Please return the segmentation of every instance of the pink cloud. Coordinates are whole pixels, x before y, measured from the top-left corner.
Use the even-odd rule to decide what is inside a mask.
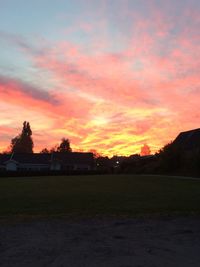
[[[0,97],[3,102],[9,101],[14,106],[22,105],[25,109],[31,106],[35,112],[42,112],[49,124],[41,136],[38,124],[34,125],[38,149],[44,145],[48,147],[64,136],[70,137],[73,149],[82,150],[95,149],[104,154],[126,154],[139,153],[141,147],[144,143],[148,144],[153,152],[176,137],[180,131],[199,127],[200,74],[199,45],[197,34],[197,28],[186,25],[180,19],[180,23],[185,25],[184,28],[179,29],[172,17],[156,9],[152,12],[154,6],[150,6],[152,14],[149,19],[132,14],[134,23],[130,29],[130,36],[126,42],[126,46],[117,52],[105,50],[113,42],[112,37],[105,34],[105,29],[102,30],[103,34],[98,36],[94,35],[95,25],[81,24],[80,28],[90,34],[94,44],[89,45],[90,49],[84,45],[71,43],[67,41],[56,42],[54,46],[50,46],[41,53],[33,53],[30,49],[26,51],[31,59],[33,66],[41,72],[48,73],[48,77],[53,81],[54,86],[47,92],[41,89],[28,86],[21,82],[11,79],[4,80],[0,79]],[[195,25],[200,24],[197,12],[185,11],[184,15],[188,18],[193,17]],[[97,25],[104,27],[105,21]],[[95,49],[99,43],[101,48]],[[127,10],[123,10],[123,14],[128,12]]]

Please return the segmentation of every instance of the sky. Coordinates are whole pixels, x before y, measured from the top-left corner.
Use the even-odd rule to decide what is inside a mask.
[[[153,153],[174,139],[180,132],[200,127],[200,15],[200,0],[194,0],[50,0],[0,0],[0,152],[8,149],[11,139],[21,132],[23,121],[29,121],[33,132],[34,151],[38,152],[45,147],[50,148],[58,144],[63,137],[69,138],[73,151],[86,151],[95,150],[102,155],[127,155],[139,153],[143,145],[148,145]]]

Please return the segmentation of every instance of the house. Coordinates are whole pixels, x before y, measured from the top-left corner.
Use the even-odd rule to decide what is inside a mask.
[[[180,133],[173,142],[173,144],[177,147],[184,153],[189,154],[194,153],[200,151],[200,128],[196,129],[183,132]]]
[[[196,176],[199,173],[200,169],[199,170],[200,162],[200,128],[196,129],[190,130],[189,131],[181,132],[172,143],[174,149],[175,157],[175,162],[178,162],[180,168],[186,173],[192,174],[193,172]]]
[[[25,153],[19,153],[15,154],[16,153],[9,155],[5,155],[3,158],[4,160],[1,159],[1,164],[4,164],[7,171],[24,171],[22,170],[31,171],[37,171],[48,170],[49,168],[49,160],[50,156],[48,154],[44,154],[34,153],[36,154],[29,153],[31,154]],[[6,158],[7,156],[7,160]]]
[[[56,152],[58,153],[53,153],[51,154],[50,165],[50,169],[53,170],[92,170],[94,167],[94,161],[93,154],[91,153],[69,152],[71,153],[60,153]]]
[[[92,170],[94,167],[93,161],[94,161],[92,153],[80,153],[76,152],[64,153],[59,153],[55,152],[50,154],[46,153],[41,154],[41,153],[20,154],[16,153],[12,154],[0,155],[0,166],[1,170],[14,171],[46,171],[53,170],[51,171],[82,170]]]

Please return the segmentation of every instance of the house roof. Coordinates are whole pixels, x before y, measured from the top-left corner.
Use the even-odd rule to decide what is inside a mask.
[[[15,161],[19,163],[30,164],[48,164],[50,161],[50,154],[46,154],[34,153],[35,154],[29,153],[13,153],[15,154],[0,155],[0,163],[2,164],[6,162],[11,160]]]
[[[200,148],[200,128],[196,129],[183,132],[180,133],[176,138],[173,143],[174,144],[187,150],[192,150],[198,148]]]
[[[81,164],[85,164],[89,165],[93,163],[93,154],[91,153],[84,153],[76,152],[62,153],[58,153],[56,152],[52,154],[51,160],[53,161],[57,161],[62,163],[65,164],[65,163],[70,164],[78,163]]]
[[[1,154],[0,157],[0,164],[5,164],[8,160],[13,160],[19,163],[28,164],[49,164],[53,161],[58,161],[62,163],[63,164],[67,163],[68,164],[77,164],[75,163],[84,164],[92,164],[93,162],[93,154],[91,153],[80,153],[76,152],[64,153],[56,153],[56,152],[51,154],[45,153],[29,153],[31,154],[25,153],[14,153],[13,155],[9,154]]]

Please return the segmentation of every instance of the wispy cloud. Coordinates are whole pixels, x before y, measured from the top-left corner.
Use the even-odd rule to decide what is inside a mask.
[[[42,53],[42,49],[35,45],[35,46],[30,43],[27,38],[18,34],[8,33],[9,32],[0,31],[0,40],[9,43],[11,45],[15,46],[19,48],[25,52],[28,52],[32,54],[38,54]]]
[[[22,81],[9,77],[7,77],[0,75],[0,93],[3,98],[3,95],[8,98],[7,100],[9,101],[9,96],[14,95],[22,95],[25,97],[39,101],[45,102],[54,105],[58,105],[61,101],[54,94],[31,85]],[[11,102],[13,100],[11,99],[10,99]]]

